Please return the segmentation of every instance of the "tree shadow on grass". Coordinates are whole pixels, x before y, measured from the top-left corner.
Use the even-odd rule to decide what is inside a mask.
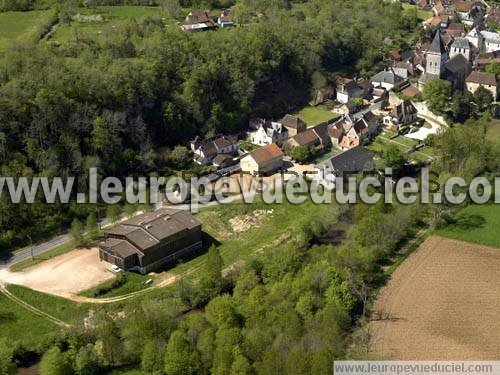
[[[175,267],[181,263],[185,263],[190,261],[208,252],[208,250],[213,244],[217,247],[221,245],[221,242],[216,239],[206,232],[202,232],[202,240],[203,244],[201,249],[197,249],[193,251],[182,256],[182,258],[176,260],[168,263],[161,267],[157,272],[163,272],[168,271]]]
[[[448,221],[450,229],[465,230],[478,229],[483,227],[486,223],[486,219],[482,215],[472,214],[460,214],[455,217],[449,219]]]

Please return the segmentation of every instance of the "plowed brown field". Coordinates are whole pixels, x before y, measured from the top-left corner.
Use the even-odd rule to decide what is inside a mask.
[[[371,351],[374,357],[385,359],[416,360],[461,360],[500,359],[500,249],[467,243],[440,237],[430,237],[394,272],[390,281],[380,292],[375,303],[374,310],[369,327],[371,338]]]

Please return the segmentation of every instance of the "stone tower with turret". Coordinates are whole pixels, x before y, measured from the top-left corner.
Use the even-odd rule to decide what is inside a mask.
[[[448,58],[447,53],[442,40],[439,29],[438,29],[435,34],[432,42],[430,47],[427,52],[426,59],[426,74],[435,76],[440,77],[443,72],[445,64]]]

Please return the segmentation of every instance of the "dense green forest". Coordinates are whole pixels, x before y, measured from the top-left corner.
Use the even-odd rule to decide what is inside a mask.
[[[404,43],[402,36],[415,25],[417,19],[402,13],[400,5],[371,0],[313,0],[303,3],[243,0],[235,5],[234,17],[250,23],[230,30],[196,34],[183,33],[176,25],[166,26],[160,17],[132,20],[116,28],[105,29],[98,40],[79,33],[63,44],[48,40],[13,44],[0,59],[0,168],[2,176],[79,176],[81,191],[85,191],[85,178],[89,167],[98,166],[101,174],[118,176],[154,173],[168,175],[172,170],[185,168],[185,159],[167,151],[198,134],[237,133],[246,127],[248,118],[257,115],[275,119],[308,99],[313,91],[332,82],[335,72],[366,73],[390,46],[383,40],[391,36],[394,45]],[[0,249],[6,249],[26,242],[28,232],[35,238],[46,236],[71,222],[74,217],[84,218],[95,208],[44,204],[26,205],[11,205],[4,193],[0,200]],[[59,22],[71,22],[67,12],[76,13],[75,3],[59,2],[53,7]],[[206,2],[197,6],[225,5]],[[3,1],[4,8],[9,8],[10,1]]]

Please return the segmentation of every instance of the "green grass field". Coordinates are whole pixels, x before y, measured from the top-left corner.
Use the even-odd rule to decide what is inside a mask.
[[[51,18],[52,11],[31,11],[29,12],[8,12],[0,13],[0,52],[5,50],[11,43],[17,40],[22,41],[30,40],[32,38],[34,39],[39,26],[47,22]]]
[[[127,21],[133,19],[139,21],[148,17],[162,18],[167,23],[167,15],[158,7],[124,6],[102,6],[94,9],[80,8],[78,13],[84,16],[101,15],[104,21],[80,22],[74,21],[69,25],[59,25],[52,36],[52,40],[63,42],[69,40],[77,35],[94,39],[98,38],[104,30],[121,25]]]
[[[417,12],[418,19],[421,21],[424,21],[432,17],[433,15],[434,14],[430,11],[426,11],[418,9]],[[418,6],[414,5],[405,3],[403,4],[402,5],[404,10],[408,12],[409,11]]]
[[[500,228],[500,206],[497,204],[491,204],[481,205],[471,204],[458,212],[454,217],[456,222],[442,229],[435,231],[435,234],[456,239],[458,240],[496,247],[500,247],[500,231],[497,229]]]
[[[315,107],[307,106],[302,109],[294,114],[304,121],[309,126],[314,126],[319,124],[333,119],[339,117],[339,116],[324,108],[320,106]]]

